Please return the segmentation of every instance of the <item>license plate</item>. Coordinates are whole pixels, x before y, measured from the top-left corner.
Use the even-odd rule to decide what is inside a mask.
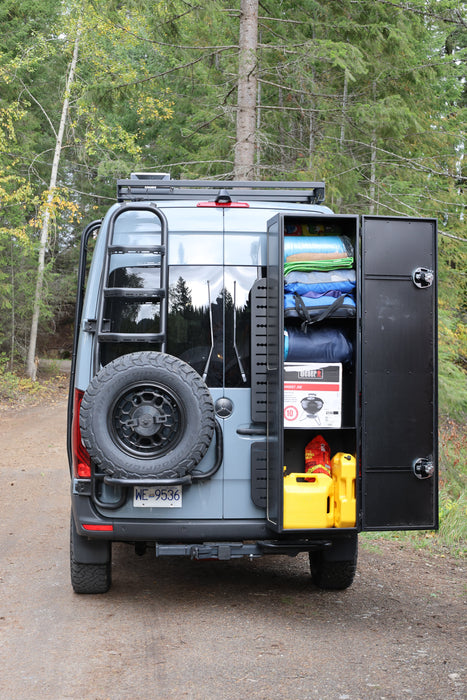
[[[134,487],[134,492],[133,507],[159,508],[182,508],[182,486],[164,487],[155,486],[157,487]]]

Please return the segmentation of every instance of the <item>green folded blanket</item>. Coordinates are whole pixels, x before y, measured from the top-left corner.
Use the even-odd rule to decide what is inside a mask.
[[[352,268],[354,264],[354,257],[346,257],[344,258],[300,261],[286,262],[284,265],[284,274],[287,274],[293,271],[303,271],[301,272],[316,270],[327,270],[347,268]]]

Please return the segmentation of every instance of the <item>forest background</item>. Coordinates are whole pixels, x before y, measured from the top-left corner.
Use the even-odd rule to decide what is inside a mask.
[[[466,495],[467,339],[466,128],[467,118],[467,4],[458,0],[335,0],[203,0],[0,0],[0,386],[0,396],[24,370],[35,380],[36,357],[63,358],[69,356],[72,338],[80,235],[85,223],[101,217],[116,197],[116,179],[137,171],[170,172],[173,178],[325,180],[327,204],[337,213],[437,217],[439,225],[439,301],[440,415],[442,459],[442,521],[457,542],[465,535]],[[240,99],[250,99],[250,159],[242,163],[237,125]],[[257,5],[254,32],[241,34],[242,19]],[[245,78],[249,81],[249,94],[242,96]]]

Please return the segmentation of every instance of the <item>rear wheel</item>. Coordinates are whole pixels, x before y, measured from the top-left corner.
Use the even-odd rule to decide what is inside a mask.
[[[111,546],[109,542],[92,541],[78,535],[72,517],[70,529],[70,566],[71,582],[74,592],[80,594],[100,594],[105,593],[111,588]],[[82,562],[81,559],[88,559],[88,562]]]
[[[335,560],[331,558],[332,552],[326,550],[311,552],[309,554],[311,574],[313,582],[317,587],[327,590],[343,590],[349,587],[353,582],[357,566],[358,550],[357,540],[356,537],[351,547],[353,551],[345,553],[348,558]]]
[[[111,585],[110,572],[110,564],[103,564],[99,565],[89,564],[82,564],[71,559],[71,581],[74,592],[78,594],[100,594],[105,593],[109,590]]]

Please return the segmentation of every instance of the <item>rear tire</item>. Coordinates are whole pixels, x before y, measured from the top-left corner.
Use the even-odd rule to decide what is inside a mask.
[[[310,566],[313,583],[318,587],[325,590],[343,590],[351,586],[353,582],[357,566],[358,550],[357,541],[355,538],[355,548],[352,557],[348,559],[334,561],[327,557],[327,551],[309,552]]]
[[[78,594],[100,594],[108,592],[111,585],[110,564],[82,564],[71,559],[71,581],[74,592]]]
[[[101,563],[83,563],[77,560],[77,550],[81,553],[81,559],[83,552],[87,550],[88,558],[99,557],[102,551],[102,542],[93,542],[77,535],[72,517],[70,529],[70,568],[71,582],[74,592],[78,594],[100,594],[105,593],[110,589],[111,583],[111,568],[110,543],[108,543],[108,561]],[[82,541],[78,542],[77,538]]]

